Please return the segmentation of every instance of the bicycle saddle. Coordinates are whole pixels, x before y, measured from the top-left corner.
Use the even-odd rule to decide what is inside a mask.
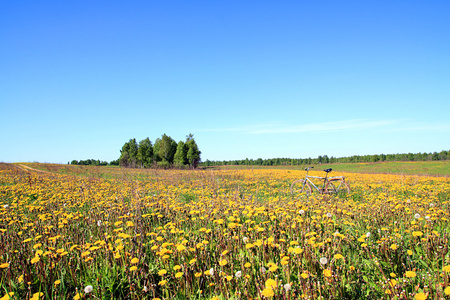
[[[332,171],[332,168],[328,168],[330,169],[326,169],[323,171],[327,173]]]

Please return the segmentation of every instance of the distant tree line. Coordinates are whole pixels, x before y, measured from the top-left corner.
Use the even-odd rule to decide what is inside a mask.
[[[135,138],[131,139],[122,146],[120,158],[118,160],[119,165],[123,167],[138,168],[148,168],[158,166],[156,167],[168,168],[173,166],[181,168],[188,168],[186,167],[196,168],[199,164],[201,160],[200,156],[201,154],[192,134],[189,134],[184,142],[180,140],[178,143],[169,136],[164,133],[161,138],[157,138],[153,145],[149,138],[137,142]]]
[[[346,157],[341,157],[337,158],[332,156],[328,158],[328,155],[321,155],[316,158],[303,158],[299,159],[285,158],[280,158],[264,159],[260,158],[256,159],[235,160],[223,161],[213,161],[207,160],[200,165],[205,166],[236,165],[257,165],[268,166],[291,165],[304,165],[328,163],[350,163],[369,162],[392,161],[427,161],[450,160],[450,151],[444,150],[440,152],[426,153],[389,154],[371,155],[357,155]]]
[[[113,164],[114,161],[109,163],[105,161],[96,160],[92,159],[89,159],[85,160],[79,160],[81,161],[76,160],[72,160],[70,164],[73,165],[89,165],[100,166],[104,166]]]

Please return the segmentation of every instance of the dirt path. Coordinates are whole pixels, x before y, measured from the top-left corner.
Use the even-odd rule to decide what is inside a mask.
[[[17,166],[21,168],[26,171],[32,171],[40,173],[53,174],[53,173],[46,171],[36,169],[22,164],[14,164]]]

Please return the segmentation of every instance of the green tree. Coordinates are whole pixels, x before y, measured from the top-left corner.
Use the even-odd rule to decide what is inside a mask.
[[[191,167],[196,168],[201,160],[200,156],[201,152],[202,151],[199,151],[198,147],[194,139],[192,134],[189,134],[187,137],[186,143],[188,151],[187,152],[187,158],[188,162]]]
[[[120,165],[124,167],[136,167],[138,145],[135,138],[129,140],[129,142],[125,143],[122,148],[121,153],[119,160]]]
[[[159,155],[161,143],[161,139],[159,138],[158,137],[155,141],[153,148],[153,152],[154,160],[155,162],[159,162],[163,160],[162,159]]]
[[[137,153],[137,158],[138,164],[142,167],[151,167],[153,163],[153,149],[152,144],[149,138],[148,137],[145,139],[140,141]]]
[[[187,157],[187,153],[186,148],[187,150],[186,144],[182,141],[180,141],[177,146],[177,148],[174,157],[174,164],[179,167],[186,165],[188,162]]]
[[[169,164],[173,163],[175,153],[177,149],[177,144],[171,137],[166,135],[167,134],[163,134],[159,145],[159,149],[158,154],[161,158],[163,162],[168,162]]]
[[[121,154],[119,160],[119,162],[120,166],[124,167],[128,167],[129,163],[128,164],[129,156],[129,144],[127,141],[122,147],[121,152],[120,150]]]

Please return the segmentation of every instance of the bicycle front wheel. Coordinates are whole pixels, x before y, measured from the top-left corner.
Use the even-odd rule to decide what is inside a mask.
[[[290,190],[292,195],[301,193],[305,193],[306,195],[310,195],[312,192],[311,186],[310,185],[306,180],[302,179],[295,181],[291,184]]]
[[[350,188],[348,184],[345,180],[339,179],[341,180],[334,180],[328,181],[325,187],[325,193],[329,193],[327,194],[334,193],[340,193],[338,192],[350,193]]]

